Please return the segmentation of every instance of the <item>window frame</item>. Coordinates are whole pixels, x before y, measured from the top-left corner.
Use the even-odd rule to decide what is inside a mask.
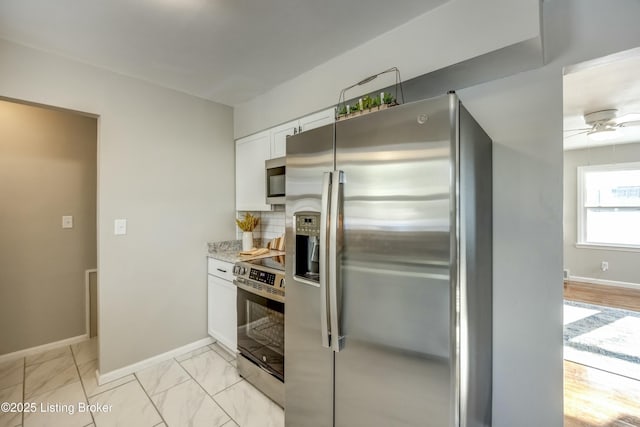
[[[587,224],[586,215],[588,209],[585,205],[586,197],[585,174],[591,172],[602,172],[632,170],[640,170],[640,162],[627,162],[623,163],[579,166],[577,168],[577,225],[576,248],[590,248],[634,252],[640,252],[640,243],[635,245],[611,243],[594,243],[585,241],[587,232],[586,228]]]

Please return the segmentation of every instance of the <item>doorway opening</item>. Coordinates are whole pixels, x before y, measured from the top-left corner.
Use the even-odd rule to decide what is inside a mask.
[[[96,314],[97,266],[97,140],[98,118],[94,115],[0,97],[0,224],[0,336],[0,361],[16,380],[6,387],[24,388],[26,395],[35,396],[57,385],[66,384],[72,379],[62,376],[77,375],[81,377],[90,370],[94,378],[98,355]],[[43,377],[36,381],[30,372],[42,372]],[[77,369],[69,369],[75,364]]]
[[[566,68],[563,79],[564,148],[564,371],[565,426],[640,426],[640,337],[640,201],[640,78],[640,47]]]

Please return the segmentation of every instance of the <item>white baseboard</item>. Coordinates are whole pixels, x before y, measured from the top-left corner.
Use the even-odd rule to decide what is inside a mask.
[[[215,341],[210,337],[208,337],[183,346],[135,363],[103,374],[97,371],[98,384],[101,385],[115,380],[131,374],[156,364],[195,350],[199,348],[213,343]]]
[[[5,354],[0,356],[0,363],[11,360],[28,356],[46,351],[78,343],[89,339],[89,334],[79,335],[80,336],[73,337],[50,343],[21,350],[14,352]]]
[[[214,331],[209,330],[208,333],[213,339],[213,341],[217,343],[227,351],[230,355],[235,355],[237,351],[237,345],[230,341],[226,337],[221,334],[218,334]]]
[[[580,283],[592,284],[596,284],[600,285],[621,287],[625,288],[634,289],[640,289],[640,284],[629,282],[616,281],[600,279],[584,277],[574,276],[569,276],[567,280]]]

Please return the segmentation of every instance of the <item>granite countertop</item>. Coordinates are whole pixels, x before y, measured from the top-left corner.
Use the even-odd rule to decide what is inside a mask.
[[[274,250],[272,250],[268,253],[257,256],[240,256],[239,253],[241,250],[242,244],[241,240],[231,240],[233,241],[212,242],[208,244],[208,257],[227,262],[234,263],[245,260],[261,258],[280,255],[284,255],[285,252]],[[254,239],[255,247],[262,247],[262,239]]]

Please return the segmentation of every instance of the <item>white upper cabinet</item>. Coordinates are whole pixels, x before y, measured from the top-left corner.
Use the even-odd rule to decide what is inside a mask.
[[[297,133],[299,124],[297,120],[290,122],[270,129],[271,140],[270,143],[270,148],[271,158],[275,158],[282,157],[286,155],[286,137]]]
[[[329,124],[333,123],[335,120],[335,112],[334,107],[326,110],[318,112],[302,118],[299,121],[299,131],[306,131]]]
[[[272,206],[266,203],[266,183],[265,160],[286,156],[286,137],[322,126],[333,123],[335,119],[334,107],[272,128],[236,141],[236,210],[243,211],[270,211]]]
[[[276,158],[286,156],[286,137],[319,127],[331,123],[335,122],[335,113],[334,108],[330,108],[290,122],[275,127],[270,129],[271,141],[271,158]]]
[[[236,210],[247,211],[266,211],[271,210],[271,205],[266,204],[266,199],[265,194],[266,188],[265,161],[270,158],[270,134],[268,130],[251,136],[236,140],[236,149],[235,168],[236,176]]]

